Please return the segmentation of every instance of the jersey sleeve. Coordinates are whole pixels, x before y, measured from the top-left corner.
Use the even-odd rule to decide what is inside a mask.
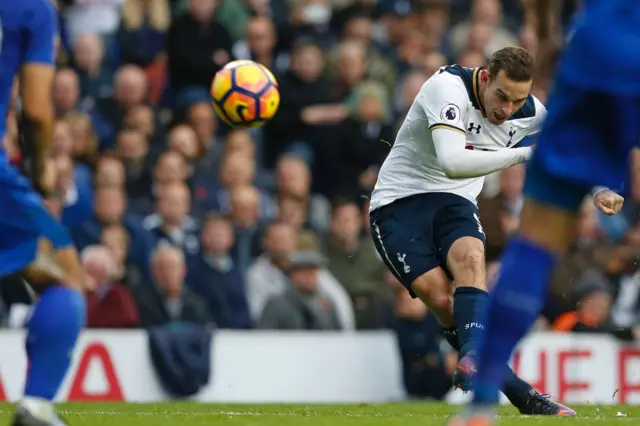
[[[543,103],[539,101],[536,97],[533,97],[535,105],[535,115],[527,132],[527,135],[533,135],[540,132],[545,119],[547,115],[547,111]]]
[[[26,41],[24,63],[41,63],[55,65],[55,43],[58,32],[57,23],[57,12],[53,3],[49,0],[37,0],[32,11],[28,16],[25,23]]]
[[[467,92],[461,80],[455,77],[441,76],[441,78],[436,77],[436,80],[426,84],[420,92],[418,100],[427,118],[429,125],[429,130],[442,129],[446,129],[456,131],[465,135],[464,125],[466,117],[469,100]]]

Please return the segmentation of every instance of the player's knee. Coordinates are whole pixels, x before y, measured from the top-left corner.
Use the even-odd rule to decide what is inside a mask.
[[[464,268],[479,273],[484,271],[484,255],[483,251],[476,248],[470,248],[462,254],[460,261],[460,265]]]

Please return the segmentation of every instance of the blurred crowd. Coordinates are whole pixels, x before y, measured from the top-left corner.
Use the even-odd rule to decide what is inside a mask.
[[[535,53],[537,42],[528,0],[60,0],[59,65],[53,93],[56,116],[53,144],[57,193],[47,204],[71,232],[86,271],[89,327],[112,328],[147,327],[181,321],[233,329],[361,330],[395,328],[408,371],[448,376],[454,363],[440,343],[437,325],[422,303],[412,300],[379,260],[369,236],[367,197],[397,129],[423,82],[443,65],[454,63],[470,67],[483,66],[495,49],[518,44]],[[635,206],[628,205],[622,215],[603,220],[586,200],[574,250],[555,275],[549,305],[539,326],[562,331],[597,330],[633,340],[640,314],[636,258],[640,251],[640,229]],[[214,74],[232,59],[253,59],[271,68],[280,83],[281,105],[277,116],[262,129],[231,130],[215,118],[208,89]],[[488,178],[479,205],[488,243],[488,274],[493,275],[499,267],[497,260],[510,234],[517,228],[524,168],[515,167]],[[19,284],[1,286],[0,322],[20,327],[20,308],[29,297]],[[15,116],[10,117],[3,145],[19,163]],[[565,25],[580,1],[565,1],[562,14]],[[544,103],[549,83],[539,80],[533,90]],[[425,393],[423,380],[415,380],[414,394]]]

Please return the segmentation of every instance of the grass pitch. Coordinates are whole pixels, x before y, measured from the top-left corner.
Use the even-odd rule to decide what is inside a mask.
[[[154,426],[173,425],[184,426],[199,425],[215,426],[219,425],[238,426],[325,426],[351,425],[374,426],[445,426],[447,418],[461,407],[437,403],[418,403],[396,404],[324,405],[229,405],[186,403],[142,404],[61,404],[58,411],[74,426]],[[640,406],[585,406],[577,408],[579,418],[522,417],[511,408],[504,408],[501,412],[500,424],[505,425],[636,425],[640,424]],[[0,403],[0,425],[9,425],[13,410],[13,405]]]

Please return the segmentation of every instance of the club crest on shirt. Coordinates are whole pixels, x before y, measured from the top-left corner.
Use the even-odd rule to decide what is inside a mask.
[[[460,116],[460,111],[458,106],[452,104],[448,104],[441,110],[440,117],[442,121],[450,123],[458,123]]]

